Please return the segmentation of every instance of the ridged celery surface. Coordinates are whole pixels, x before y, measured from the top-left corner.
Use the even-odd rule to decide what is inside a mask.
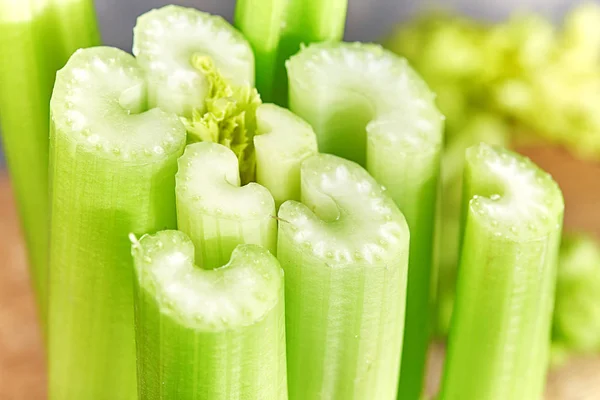
[[[449,343],[440,400],[471,400],[542,399],[550,345],[550,331],[555,288],[556,266],[561,233],[564,204],[560,189],[551,177],[526,158],[509,151],[482,144],[467,149],[463,188],[463,235],[455,304],[449,337]]]
[[[140,399],[149,400],[287,400],[283,272],[274,256],[260,246],[245,244],[235,248],[228,263],[217,269],[205,270],[194,265],[194,244],[184,233],[177,231],[164,231],[152,236],[145,236],[133,245],[136,276],[136,321]]]
[[[60,1],[40,0],[0,0],[0,51],[4,60],[0,65],[0,120],[2,141],[21,220],[21,224],[26,241],[32,281],[41,321],[45,321],[47,312],[48,224],[49,220],[48,199],[48,149],[49,103],[56,71],[63,66],[74,49],[98,44],[99,39],[93,5],[89,0],[64,0]],[[67,15],[73,16],[68,23],[60,16]]]
[[[422,388],[429,337],[433,244],[443,127],[443,118],[434,105],[434,96],[421,79],[404,60],[376,45],[354,43],[324,44],[310,45],[290,59],[287,64],[290,87],[290,109],[309,122],[316,131],[320,151],[338,155],[362,164],[376,180],[387,188],[390,195],[406,217],[411,233],[406,320],[399,393],[399,399],[418,399]]]
[[[260,245],[274,254],[276,250],[277,232],[277,222],[275,218],[275,203],[267,188],[252,182],[240,188],[240,177],[237,158],[231,150],[220,144],[208,142],[189,144],[180,160],[176,183],[177,191],[177,205],[178,229],[188,234],[194,243],[198,265],[207,269],[213,269],[226,264],[237,244],[248,243]]]
[[[256,156],[256,182],[268,188],[273,197],[278,208],[286,200],[300,200],[300,167],[303,161],[310,156],[318,153],[317,139],[315,133],[309,124],[288,110],[273,104],[264,104],[258,107],[256,114],[257,130],[254,139],[254,144]]]
[[[136,397],[133,291],[133,269],[127,237],[130,232],[140,234],[176,226],[175,179],[177,158],[182,154],[185,143],[185,129],[176,115],[153,109],[146,112],[145,75],[132,56],[114,48],[98,47],[77,51],[58,74],[50,105],[51,113],[50,160],[51,198],[49,338],[49,400],[101,400],[105,399],[130,400]]]
[[[301,203],[294,201],[284,202],[279,211],[278,257],[285,271],[286,323],[289,395],[292,400],[330,399],[366,399],[390,400],[396,397],[402,342],[408,261],[409,232],[405,219],[393,201],[365,170],[353,162],[331,155],[311,156],[303,162],[301,169]]]
[[[252,45],[256,58],[256,85],[264,100],[283,105],[287,105],[287,84],[286,71],[284,65],[286,60],[300,49],[301,44],[307,44],[315,42],[338,41],[343,38],[348,0],[238,0],[236,4],[235,17],[235,24],[243,33]]]

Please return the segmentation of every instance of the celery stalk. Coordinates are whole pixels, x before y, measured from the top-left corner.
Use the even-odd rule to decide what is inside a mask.
[[[99,43],[99,38],[92,4],[85,0],[56,1],[44,0],[0,0],[0,50],[5,61],[0,64],[0,124],[2,128],[2,140],[27,246],[31,276],[41,321],[46,321],[47,306],[48,209],[48,147],[49,103],[56,70],[66,62],[74,47],[85,47]],[[57,16],[59,12],[69,12],[77,21],[61,26],[62,20]],[[79,26],[78,21],[86,22]]]
[[[422,388],[429,334],[433,244],[443,127],[442,118],[434,104],[433,96],[423,81],[408,65],[406,61],[374,44],[312,44],[290,59],[287,66],[290,80],[290,109],[313,125],[317,134],[320,150],[350,159],[363,165],[376,180],[387,188],[390,195],[406,217],[411,232],[410,255],[404,346],[399,391],[399,398],[418,398]]]
[[[93,0],[48,0],[53,4],[54,28],[59,32],[63,54],[60,67],[63,65],[71,54],[80,48],[97,45],[101,42],[100,33],[98,29],[96,15]]]
[[[194,244],[184,233],[176,231],[162,231],[155,235],[142,237],[139,243],[134,241],[132,253],[135,261],[136,281],[136,318],[139,384],[140,398],[148,400],[232,400],[287,400],[283,273],[276,258],[259,246],[247,244],[236,247],[228,264],[213,270],[204,270],[194,266]]]
[[[302,202],[288,201],[281,206],[279,213],[278,257],[285,271],[286,311],[286,328],[288,355],[288,374],[289,394],[291,399],[374,399],[383,400],[396,398],[404,319],[409,238],[408,225],[393,201],[365,170],[353,162],[331,155],[322,154],[305,159],[301,167],[301,192]]]
[[[177,218],[179,229],[189,235],[194,243],[198,265],[209,270],[225,264],[238,244],[249,243],[263,246],[274,254],[276,249],[277,227],[275,217],[275,206],[273,198],[267,189],[255,183],[249,183],[241,188],[237,157],[231,150],[220,144],[208,142],[190,144],[178,162],[179,168],[176,179]]]
[[[254,58],[251,47],[242,35],[221,17],[202,12],[195,9],[171,5],[145,13],[139,17],[134,30],[134,39],[133,52],[141,66],[147,72],[149,96],[148,100],[151,107],[156,106],[187,118],[192,118],[195,112],[203,112],[205,108],[205,99],[211,88],[211,80],[195,67],[192,62],[195,57],[207,56],[214,62],[219,73],[234,84],[242,85],[254,83]]]
[[[271,191],[277,207],[287,200],[300,200],[300,167],[302,162],[310,156],[318,153],[316,136],[311,126],[305,121],[298,117],[288,110],[272,104],[264,104],[259,106],[256,113],[257,131],[254,137],[254,144],[256,155],[256,181]]]
[[[207,141],[220,143],[232,149],[239,159],[241,183],[245,184],[254,180],[254,151],[252,138],[256,129],[255,114],[261,100],[254,86],[254,57],[250,46],[243,36],[219,16],[215,16],[193,9],[176,6],[166,6],[139,16],[134,32],[134,42],[133,51],[149,79],[149,104],[180,115],[188,132],[188,142]]]
[[[287,105],[287,84],[286,71],[284,65],[286,60],[300,49],[301,44],[328,41],[339,41],[343,38],[347,7],[347,0],[238,0],[236,4],[235,17],[235,24],[243,33],[251,44],[256,56],[256,83],[263,100],[283,105]]]
[[[556,264],[561,233],[564,204],[560,189],[550,176],[542,171],[526,158],[502,149],[482,144],[467,149],[463,188],[463,228],[461,257],[458,275],[456,300],[449,336],[449,344],[440,400],[458,399],[463,400],[542,399],[550,345],[550,332],[556,273]]]
[[[58,73],[50,105],[51,114],[50,161],[51,199],[49,337],[49,400],[94,399],[130,400],[136,397],[135,353],[133,321],[133,271],[127,239],[128,232],[142,233],[175,226],[175,177],[177,157],[182,154],[185,143],[185,129],[177,117],[157,109],[144,112],[146,100],[144,74],[133,57],[117,49],[105,47],[78,50]]]

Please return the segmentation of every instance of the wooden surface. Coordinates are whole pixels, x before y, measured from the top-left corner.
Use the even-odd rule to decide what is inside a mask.
[[[8,180],[5,174],[0,173],[0,400],[45,400],[46,378],[42,348],[36,322],[34,305],[28,281],[24,252]],[[553,174],[563,189],[567,206],[566,225],[567,229],[582,229],[600,234],[600,166],[580,163],[559,150],[544,148],[530,148],[523,151],[544,168]],[[550,373],[546,400],[600,400],[600,357],[575,358],[566,365]],[[443,346],[434,344],[431,352],[427,391],[434,393],[442,366]]]

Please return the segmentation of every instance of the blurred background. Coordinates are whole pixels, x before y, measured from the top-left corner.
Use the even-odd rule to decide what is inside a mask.
[[[349,0],[345,39],[351,41],[376,41],[407,58],[438,95],[438,105],[447,118],[446,147],[443,163],[443,190],[442,231],[437,311],[433,324],[438,344],[444,341],[452,311],[455,276],[461,177],[464,149],[474,143],[485,141],[511,147],[528,156],[554,176],[564,192],[566,204],[565,229],[567,233],[561,253],[554,324],[552,360],[555,367],[550,375],[547,399],[574,400],[600,400],[600,248],[597,241],[600,233],[600,90],[600,1],[552,0]],[[221,15],[231,21],[236,0],[198,0],[176,1],[142,0],[95,0],[104,43],[130,51],[135,18],[150,9],[173,3]],[[29,344],[38,340],[29,293],[22,293],[27,284],[21,244],[0,250],[0,262],[4,256],[23,259],[18,273],[7,272],[6,279],[19,277],[20,281],[5,286],[11,291],[0,295],[12,302],[0,314],[0,318],[10,313],[14,318],[11,323],[32,325],[21,338],[12,338],[15,357],[25,355],[25,359],[12,360],[11,368],[16,377],[20,368],[34,386],[43,381],[43,372],[31,373],[31,365],[42,358],[39,349]],[[14,243],[18,227],[0,148],[0,243]],[[443,346],[435,345],[429,384],[433,387],[441,366]]]

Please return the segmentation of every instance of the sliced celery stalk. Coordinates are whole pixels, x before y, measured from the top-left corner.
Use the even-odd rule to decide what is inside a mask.
[[[176,191],[178,228],[190,236],[195,246],[198,266],[211,270],[227,263],[233,250],[238,244],[247,243],[260,245],[275,254],[277,235],[277,224],[275,218],[275,206],[273,198],[267,189],[255,183],[250,183],[240,188],[240,176],[238,170],[238,160],[231,150],[220,144],[208,142],[200,142],[189,145],[178,162],[179,168],[176,179]]]
[[[350,159],[363,165],[376,180],[387,188],[390,195],[406,217],[411,231],[410,257],[405,332],[399,393],[400,398],[419,398],[422,387],[429,335],[433,244],[443,127],[442,117],[434,105],[433,95],[422,80],[408,65],[406,61],[376,45],[340,43],[311,45],[292,57],[287,64],[290,83],[290,109],[312,125],[317,134],[320,150]]]
[[[64,65],[74,47],[86,47],[99,43],[98,32],[92,4],[86,0],[55,1],[45,0],[0,0],[0,51],[4,60],[0,65],[0,120],[2,141],[26,241],[32,281],[41,321],[45,323],[47,303],[48,213],[48,149],[49,103],[56,70]],[[61,13],[68,13],[75,18],[67,25],[57,16]]]
[[[283,272],[274,256],[259,246],[246,244],[236,247],[229,262],[221,268],[207,271],[194,266],[194,245],[184,233],[176,231],[164,231],[152,236],[145,236],[133,245],[136,276],[136,323],[140,398],[147,400],[235,400],[287,400]]]
[[[286,109],[272,104],[264,104],[258,107],[256,115],[257,131],[254,137],[254,144],[256,155],[256,182],[269,189],[274,198],[277,208],[286,200],[300,200],[300,167],[302,162],[310,156],[318,153],[316,136],[312,128],[309,124]]]
[[[202,12],[195,9],[171,5],[145,13],[139,17],[134,30],[133,54],[137,57],[140,66],[147,72],[149,96],[148,101],[151,107],[157,106],[167,111],[171,111],[190,119],[194,112],[202,112],[205,108],[204,100],[210,88],[210,82],[192,63],[193,58],[199,56],[210,56],[220,73],[228,80],[239,85],[254,84],[254,57],[250,46],[242,34],[221,17]]]
[[[287,105],[287,84],[286,71],[284,65],[286,60],[300,49],[301,44],[328,41],[339,41],[343,37],[348,0],[239,0],[236,2],[235,23],[252,45],[256,58],[256,82],[258,90],[265,101],[274,102],[281,105]]]
[[[133,57],[116,48],[98,47],[77,51],[58,74],[50,106],[51,114],[50,161],[51,197],[49,339],[49,400],[100,400],[105,399],[130,400],[136,397],[135,354],[133,320],[133,271],[127,238],[129,232],[140,234],[176,225],[175,200],[176,159],[182,154],[185,143],[185,129],[177,116],[155,109],[145,112],[145,76]]]
[[[556,264],[561,233],[564,204],[560,189],[550,176],[542,171],[526,158],[503,149],[482,144],[467,149],[463,188],[463,201],[464,221],[461,254],[454,311],[449,336],[449,345],[440,400],[458,399],[465,400],[542,399],[550,345],[550,331],[556,275]]]
[[[286,309],[286,328],[288,355],[288,381],[290,398],[294,400],[329,399],[367,399],[390,400],[396,398],[404,319],[409,238],[409,232],[405,219],[392,200],[365,170],[353,162],[331,155],[314,155],[304,161],[301,168],[301,187],[302,203],[290,201],[284,203],[279,211],[278,257],[285,271]]]

